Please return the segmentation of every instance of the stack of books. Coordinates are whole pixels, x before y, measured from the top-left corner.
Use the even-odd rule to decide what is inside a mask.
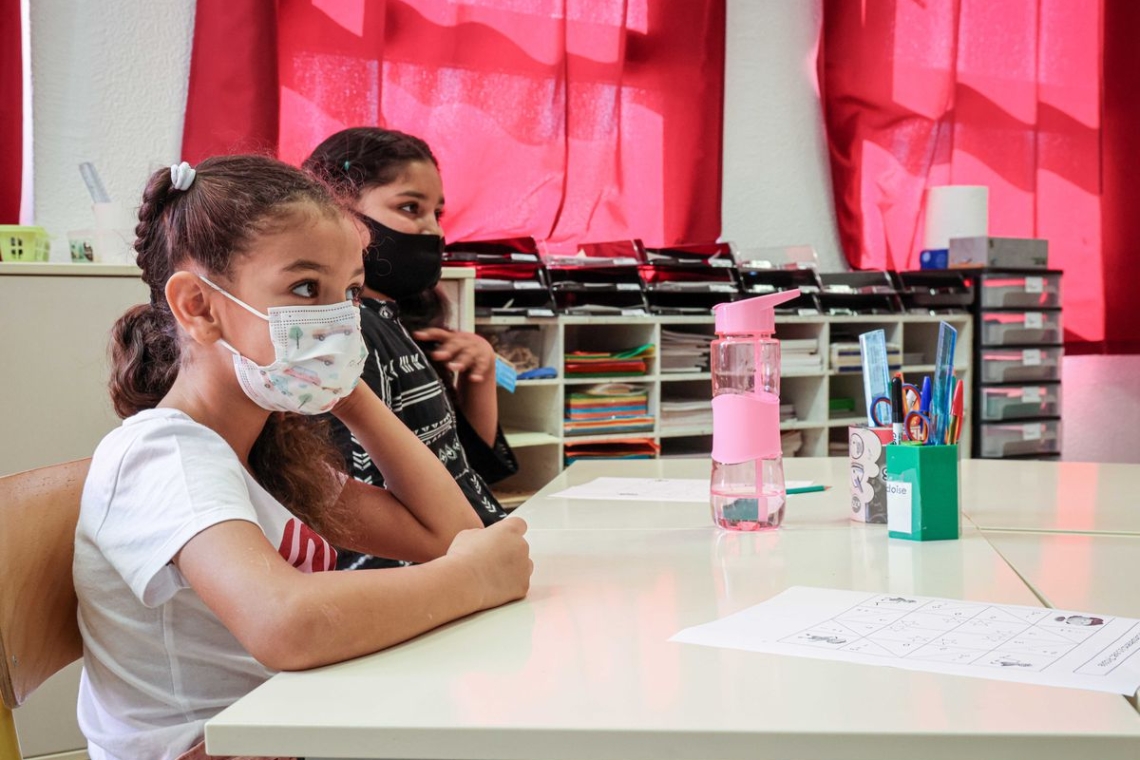
[[[586,461],[608,459],[655,459],[660,451],[658,444],[651,439],[639,438],[600,442],[569,442],[564,445],[564,458],[566,467],[577,461]]]
[[[781,340],[781,373],[788,375],[803,374],[823,371],[823,365],[822,358],[819,353],[819,341],[815,338],[810,339],[795,339]]]
[[[797,414],[793,403],[780,403],[780,423],[786,422],[797,421]]]
[[[830,351],[831,369],[843,373],[862,374],[862,357],[860,345],[856,342],[831,342]],[[888,366],[892,372],[900,370],[902,366],[902,350],[898,344],[887,343]]]
[[[655,347],[652,343],[621,351],[601,352],[575,351],[566,353],[564,357],[566,377],[595,377],[599,378],[646,375],[650,374],[650,360],[655,356]]]
[[[569,393],[567,398],[564,431],[566,435],[593,435],[636,432],[652,432],[655,420],[648,412],[648,391],[643,387],[621,383],[609,383],[589,387],[585,391]]]
[[[782,457],[786,458],[796,456],[803,446],[803,433],[799,430],[791,430],[781,432]]]
[[[662,432],[669,432],[681,429],[694,428],[711,429],[712,421],[711,401],[707,399],[696,400],[686,399],[684,400],[662,400],[660,404],[661,424]]]
[[[705,372],[709,371],[710,344],[715,336],[690,333],[667,329],[662,329],[662,347],[660,361],[662,373],[676,373]]]

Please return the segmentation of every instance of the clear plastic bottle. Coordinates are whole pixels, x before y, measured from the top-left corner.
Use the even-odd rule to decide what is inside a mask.
[[[798,289],[715,306],[717,337],[711,344],[713,443],[710,497],[714,523],[725,530],[758,531],[778,528],[783,521],[786,499],[779,428],[780,346],[775,337],[774,306],[799,296]]]

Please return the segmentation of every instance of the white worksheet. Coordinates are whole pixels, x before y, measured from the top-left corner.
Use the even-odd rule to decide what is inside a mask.
[[[1140,682],[1140,620],[1051,609],[914,596],[816,588],[792,587],[767,601],[720,620],[680,631],[670,641],[766,653],[826,659],[916,670],[1135,695]]]
[[[550,496],[565,498],[628,501],[701,502],[708,503],[710,483],[709,479],[624,478],[601,477],[586,483],[570,487]],[[812,481],[785,481],[786,489],[806,487],[812,485]]]

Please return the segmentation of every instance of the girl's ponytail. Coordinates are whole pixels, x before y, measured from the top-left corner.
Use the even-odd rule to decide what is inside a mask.
[[[175,323],[165,302],[165,283],[171,273],[171,257],[163,211],[171,195],[170,173],[166,171],[155,172],[148,183],[138,212],[139,218],[134,246],[144,279],[150,289],[150,304],[131,307],[115,324],[112,330],[110,391],[114,407],[119,416],[125,418],[145,409],[154,408],[170,389],[177,375],[179,363],[179,348]]]

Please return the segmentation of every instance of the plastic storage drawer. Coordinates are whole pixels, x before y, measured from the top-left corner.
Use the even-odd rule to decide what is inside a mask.
[[[1063,347],[1043,347],[1041,348],[985,348],[980,351],[980,360],[979,377],[981,383],[1029,383],[1059,381],[1061,377],[1061,362],[1063,355]]]
[[[984,421],[1000,421],[1004,420],[1059,416],[1061,407],[1061,385],[1031,385],[1020,387],[981,387],[980,419]]]
[[[1060,273],[1034,275],[989,273],[981,275],[980,292],[980,305],[982,309],[1001,308],[1044,309],[1059,308],[1061,304],[1061,277]]]
[[[1028,344],[1060,344],[1063,336],[1060,311],[1034,312],[982,312],[980,315],[982,323],[982,345],[993,346]]]
[[[1060,453],[1061,420],[1041,420],[1043,421],[1012,423],[985,423],[980,426],[980,453],[983,458],[999,458],[1017,456],[1054,454]]]

